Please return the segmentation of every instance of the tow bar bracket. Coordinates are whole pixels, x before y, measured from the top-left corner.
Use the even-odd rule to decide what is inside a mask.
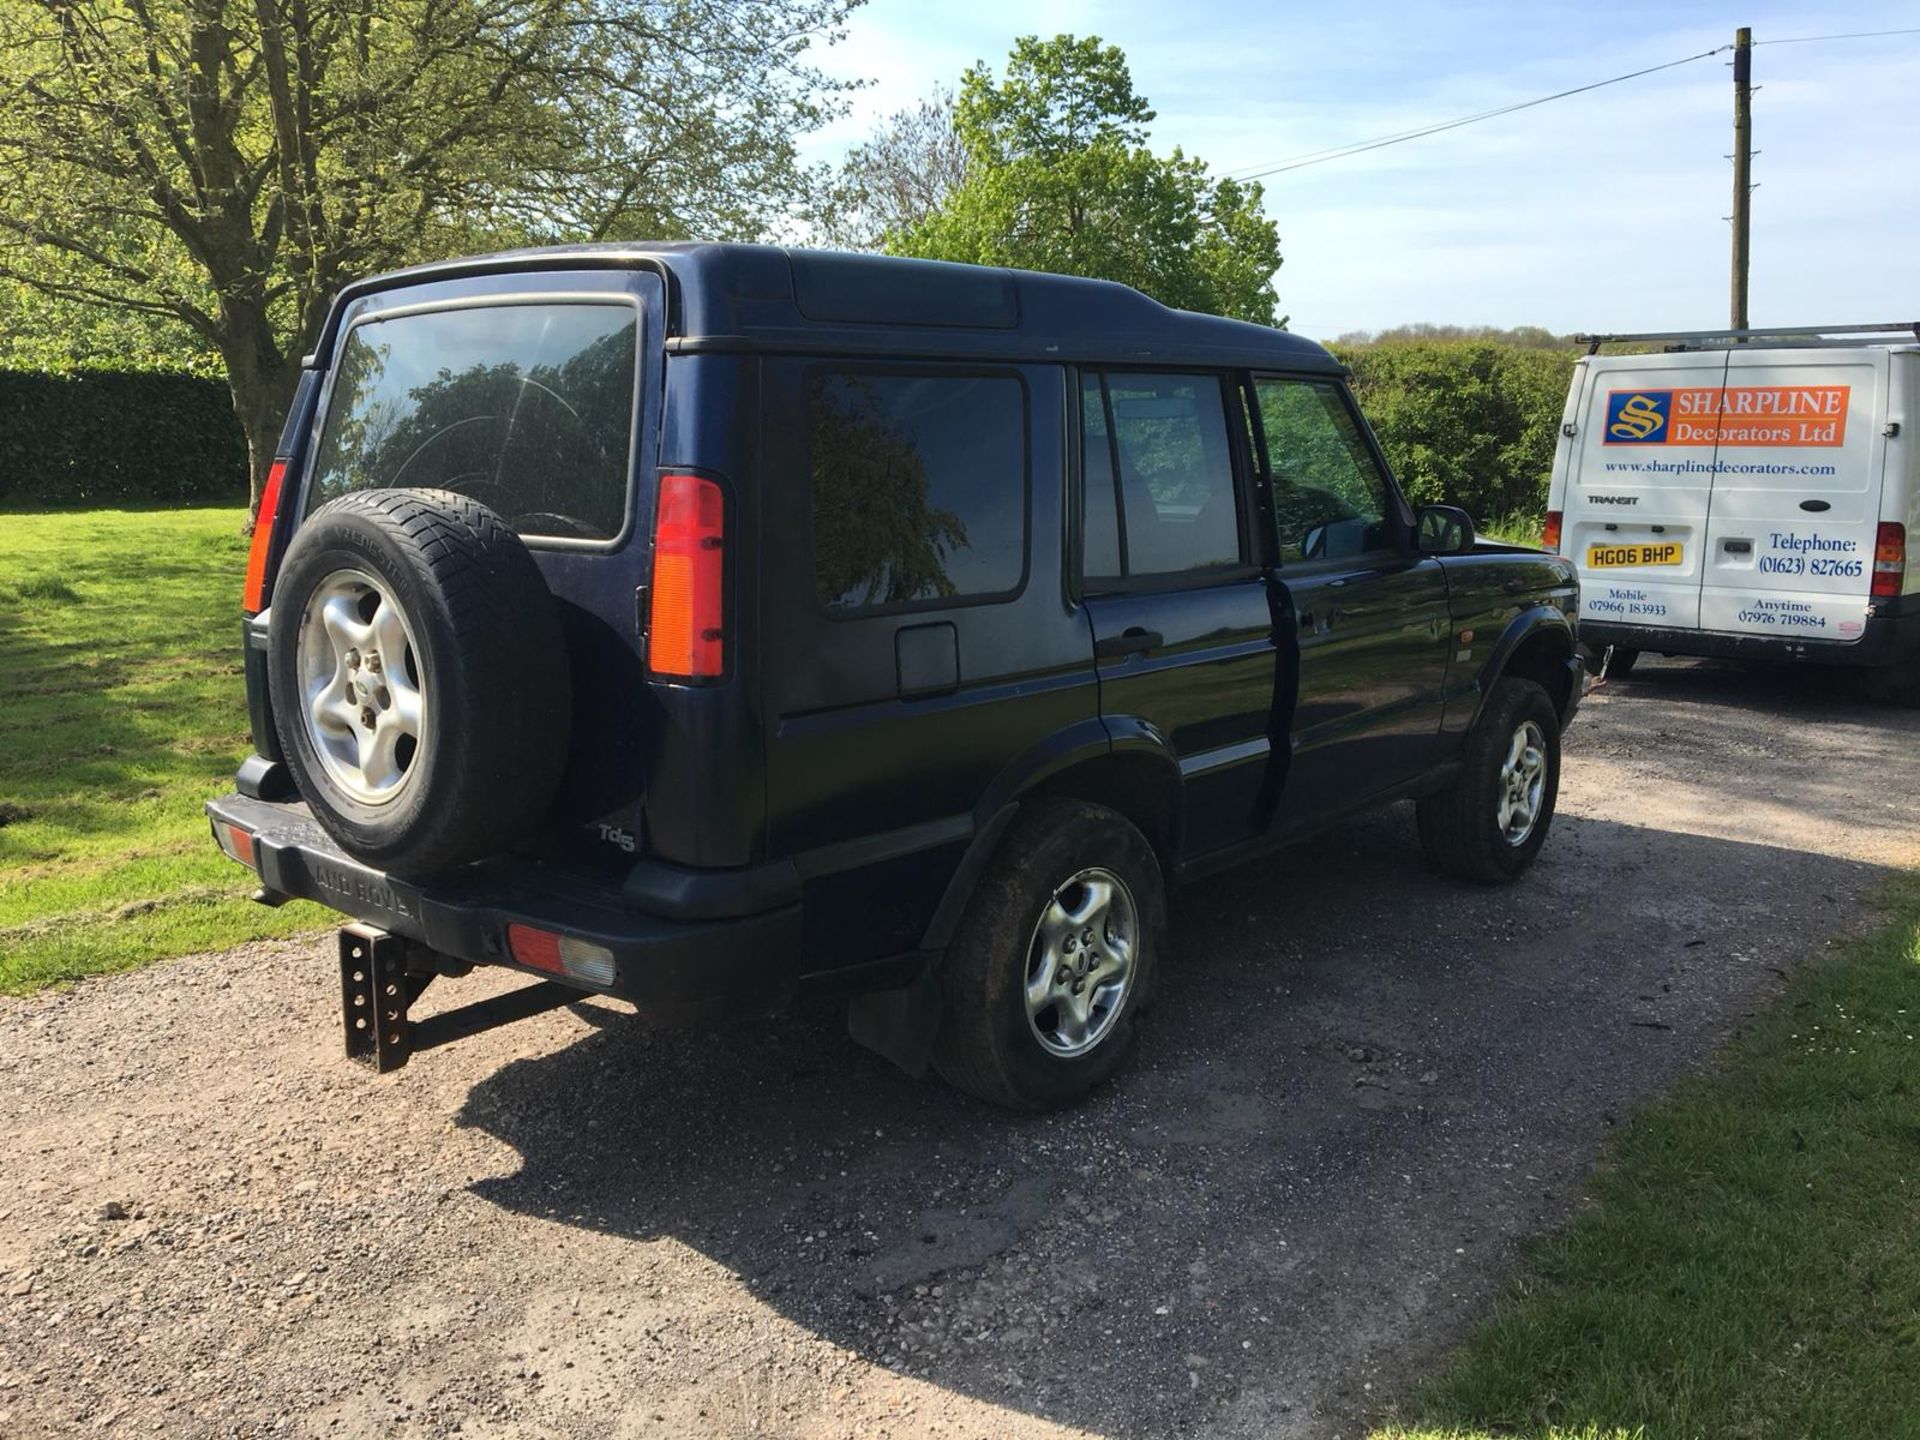
[[[407,1011],[434,976],[408,972],[406,940],[368,926],[355,924],[344,927],[339,934],[339,946],[346,1056],[370,1064],[376,1072],[385,1073],[405,1066],[414,1049],[413,1027]]]
[[[345,1052],[348,1058],[367,1064],[379,1074],[402,1068],[416,1051],[425,1050],[583,1000],[586,993],[557,981],[540,982],[428,1016],[416,1024],[409,1015],[410,1008],[439,972],[458,976],[472,967],[450,961],[427,948],[363,923],[344,926],[338,935]]]

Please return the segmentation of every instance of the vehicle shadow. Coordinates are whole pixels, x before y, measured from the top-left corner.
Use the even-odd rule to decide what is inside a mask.
[[[1455,1340],[1501,1284],[1517,1240],[1568,1214],[1605,1131],[1633,1104],[1700,1063],[1884,872],[1853,860],[1564,815],[1539,868],[1517,888],[1464,888],[1421,869],[1409,809],[1401,806],[1181,893],[1163,992],[1130,1070],[1077,1110],[1010,1116],[896,1072],[846,1039],[837,1008],[816,1001],[782,1019],[698,1032],[669,1030],[602,1008],[599,1030],[560,1052],[512,1063],[473,1088],[457,1120],[513,1146],[521,1169],[472,1188],[502,1209],[639,1242],[673,1239],[724,1267],[752,1297],[814,1337],[948,1391],[1105,1435],[1282,1434],[1364,1417]],[[619,1297],[643,1269],[640,1245],[575,1307],[599,1316],[610,1354],[642,1354],[640,1327],[707,1298],[655,1294],[631,1321]],[[726,1433],[725,1390],[750,1388],[768,1356],[747,1352],[715,1364],[713,1430]],[[638,1391],[647,1377],[639,1362],[609,1382]]]
[[[1791,713],[1804,710],[1846,714],[1867,722],[1898,719],[1914,713],[1872,696],[1869,671],[1850,667],[1645,655],[1629,675],[1609,677],[1604,688],[1610,693],[1740,704],[1762,704]]]

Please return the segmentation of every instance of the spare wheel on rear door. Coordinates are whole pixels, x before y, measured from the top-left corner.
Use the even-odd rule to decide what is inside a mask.
[[[428,874],[498,853],[537,823],[551,802],[566,756],[570,722],[570,674],[556,605],[523,542],[496,513],[475,501],[445,490],[368,490],[347,494],[316,510],[294,534],[275,585],[270,623],[270,678],[275,720],[294,779],[317,819],[351,856],[389,871]]]

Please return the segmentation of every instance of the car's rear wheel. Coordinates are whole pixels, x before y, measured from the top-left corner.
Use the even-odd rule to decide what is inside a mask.
[[[1441,872],[1473,880],[1496,882],[1514,879],[1532,863],[1545,842],[1555,809],[1560,765],[1560,732],[1557,712],[1545,690],[1537,682],[1505,676],[1496,683],[1467,741],[1461,771],[1448,789],[1417,802],[1417,823],[1423,850],[1430,865]]]
[[[944,1017],[934,1056],[936,1068],[952,1084],[990,1101],[1016,1108],[1048,1108],[1070,1103],[1107,1078],[1123,1062],[1153,985],[1164,928],[1164,887],[1153,849],[1137,828],[1111,809],[1075,800],[1048,798],[1029,803],[983,876],[946,956],[942,974]]]
[[[1609,678],[1624,678],[1632,672],[1640,658],[1641,652],[1637,649],[1615,646],[1607,658],[1605,674]]]
[[[571,707],[567,656],[555,606],[531,557],[514,532],[489,509],[453,492],[396,490],[355,492],[321,507],[296,530],[276,582],[270,621],[270,685],[276,726],[297,787],[322,825],[352,856],[387,870],[429,874],[499,852],[531,827],[550,803],[566,758]]]

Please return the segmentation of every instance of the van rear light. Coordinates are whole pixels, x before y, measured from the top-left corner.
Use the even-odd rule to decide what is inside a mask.
[[[579,938],[515,923],[506,927],[509,947],[515,959],[523,965],[602,986],[611,986],[615,978],[615,958],[606,947]]]
[[[243,593],[243,610],[248,615],[255,615],[267,607],[267,568],[287,464],[286,459],[276,459],[272,463],[264,485],[253,531]]]
[[[1896,598],[1902,593],[1906,560],[1906,526],[1899,522],[1881,522],[1878,527],[1870,592],[1871,597],[1878,599]]]
[[[654,534],[654,551],[648,636],[648,668],[653,675],[674,679],[710,679],[722,676],[725,666],[724,605],[724,498],[718,484],[695,475],[662,475],[659,484]]]
[[[1549,551],[1558,552],[1561,543],[1562,531],[1562,511],[1550,510],[1546,513],[1542,533],[1542,548]]]

